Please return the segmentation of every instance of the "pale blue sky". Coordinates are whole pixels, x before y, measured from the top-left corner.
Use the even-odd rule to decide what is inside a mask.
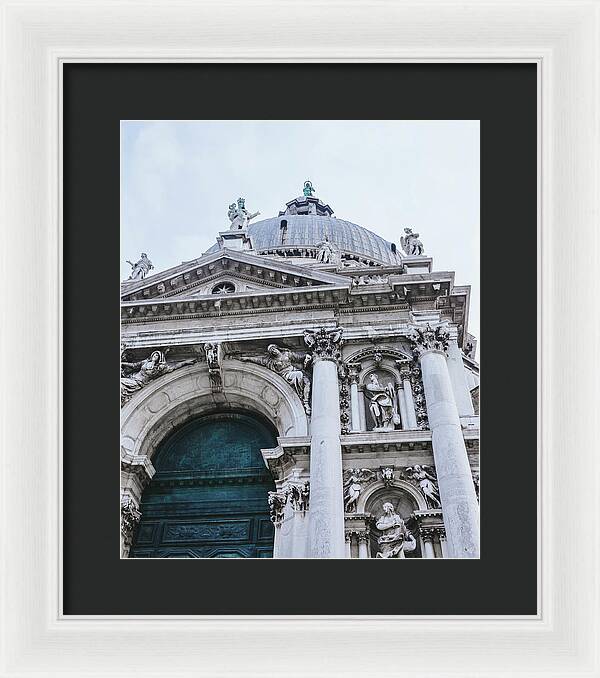
[[[218,231],[228,229],[227,208],[240,196],[245,197],[248,210],[261,212],[259,219],[276,215],[286,202],[302,193],[303,182],[310,178],[319,197],[333,208],[336,216],[364,226],[398,245],[405,226],[419,232],[427,254],[434,258],[434,270],[455,270],[455,284],[471,284],[472,296],[469,330],[479,338],[479,121],[126,121],[122,122],[121,277],[126,280],[131,270],[125,259],[136,261],[141,251],[147,252],[155,267],[154,273],[199,256],[215,242]]]

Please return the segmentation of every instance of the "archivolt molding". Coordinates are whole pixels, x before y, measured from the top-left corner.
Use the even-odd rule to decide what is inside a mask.
[[[365,508],[368,503],[370,498],[379,491],[384,489],[392,494],[394,489],[404,491],[414,499],[417,504],[417,510],[428,510],[425,498],[415,487],[405,480],[399,479],[395,479],[390,483],[386,484],[382,479],[368,485],[360,496],[357,502],[356,513],[359,514],[365,513]]]
[[[207,366],[203,363],[198,363],[159,378],[134,395],[121,411],[121,454],[151,457],[162,439],[173,429],[179,426],[191,417],[226,409],[245,409],[261,414],[272,423],[281,437],[296,436],[306,436],[308,432],[308,420],[300,399],[289,385],[277,375],[265,367],[229,359],[223,363],[223,392],[212,392]]]

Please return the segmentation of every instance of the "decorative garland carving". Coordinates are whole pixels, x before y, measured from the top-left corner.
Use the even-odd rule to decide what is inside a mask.
[[[344,375],[339,382],[340,421],[342,434],[348,434],[351,430],[350,422],[351,422],[350,410],[351,404],[350,398],[348,371],[344,370]]]
[[[417,361],[410,362],[409,378],[413,393],[413,398],[418,428],[424,430],[429,429],[429,425],[426,404],[425,392],[423,386],[421,370]]]

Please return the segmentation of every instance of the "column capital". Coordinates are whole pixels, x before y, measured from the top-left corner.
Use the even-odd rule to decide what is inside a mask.
[[[412,331],[409,335],[413,352],[416,358],[420,358],[424,354],[428,352],[437,352],[446,355],[450,336],[447,326],[441,324],[433,327],[428,323],[423,327],[413,326]]]
[[[343,343],[342,335],[343,331],[342,327],[329,330],[323,327],[315,331],[304,330],[304,342],[312,354],[313,361],[324,360],[332,361],[340,365],[342,360],[341,353],[341,347]]]

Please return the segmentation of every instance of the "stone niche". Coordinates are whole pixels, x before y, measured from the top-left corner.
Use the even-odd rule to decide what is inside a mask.
[[[363,393],[364,411],[364,419],[367,431],[377,430],[380,431],[393,430],[401,428],[399,417],[398,398],[398,390],[400,386],[396,375],[390,370],[383,368],[375,368],[365,372],[362,380],[361,389]],[[393,404],[393,408],[392,421],[386,426],[382,427],[378,427],[372,414],[370,394],[368,387],[372,380],[373,374],[382,388],[388,388],[390,392],[390,399]]]
[[[370,557],[375,558],[379,549],[378,540],[382,533],[375,526],[376,521],[383,513],[383,505],[387,502],[392,504],[396,513],[403,519],[407,527],[411,531],[417,542],[416,549],[412,552],[406,553],[406,558],[423,558],[419,536],[419,526],[415,513],[419,508],[415,499],[401,488],[393,487],[378,489],[367,501],[364,512],[371,516],[369,549],[370,547]]]

